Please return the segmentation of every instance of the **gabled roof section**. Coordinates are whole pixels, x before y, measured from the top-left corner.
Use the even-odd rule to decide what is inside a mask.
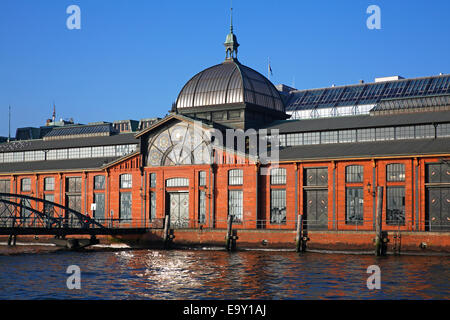
[[[136,134],[135,137],[138,138],[142,136],[171,121],[175,119],[183,122],[187,122],[191,124],[200,124],[202,128],[207,129],[211,129],[215,128],[221,130],[223,130],[227,128],[223,126],[216,123],[210,122],[203,119],[196,119],[186,116],[178,114],[170,114],[164,118],[157,121],[152,125]]]
[[[140,155],[140,151],[136,151],[132,153],[121,157],[111,161],[103,165],[101,168],[104,169],[110,168],[121,163],[130,159],[138,155]]]

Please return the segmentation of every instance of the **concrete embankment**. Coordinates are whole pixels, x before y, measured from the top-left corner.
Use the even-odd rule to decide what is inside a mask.
[[[450,232],[401,232],[400,234],[388,232],[387,252],[400,254],[405,253],[411,253],[432,254],[437,253],[450,254]],[[374,232],[366,231],[308,231],[307,250],[320,250],[366,252],[374,252]],[[241,230],[237,230],[236,249],[274,249],[295,250],[296,244],[296,232],[292,230]],[[174,237],[170,244],[169,248],[203,247],[218,248],[225,248],[227,229],[175,229],[173,233]],[[156,229],[143,234],[118,236],[97,236],[100,245],[120,244],[121,243],[131,247],[142,248],[164,248],[164,230]],[[25,243],[52,243],[52,236],[18,236],[18,242]],[[84,239],[89,237],[81,235],[67,238]],[[8,237],[0,237],[0,242],[6,242]]]

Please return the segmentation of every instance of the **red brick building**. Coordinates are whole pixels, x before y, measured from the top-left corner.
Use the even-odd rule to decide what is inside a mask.
[[[419,231],[450,231],[450,75],[443,75],[414,79],[378,79],[373,83],[309,90],[298,90],[282,85],[275,87],[266,77],[237,61],[237,39],[231,32],[226,41],[227,57],[225,61],[194,76],[181,91],[169,115],[161,119],[145,119],[140,123],[132,120],[84,125],[48,123],[46,127],[18,129],[15,140],[0,144],[0,192],[21,193],[53,201],[94,216],[99,222],[107,224],[160,227],[162,219],[168,214],[173,228],[225,229],[228,215],[233,214],[235,228],[253,230],[294,230],[298,214],[303,214],[308,230],[373,231],[375,227],[376,203],[375,189],[379,186],[384,187],[383,208],[383,229],[388,230]],[[271,138],[272,153],[279,143],[279,157],[270,164],[264,163],[259,156],[248,152],[254,146],[249,137],[244,137],[244,150],[239,152],[237,137],[226,137],[226,129],[267,129]],[[223,141],[211,139],[211,130],[224,136]],[[257,131],[258,139],[264,131]]]

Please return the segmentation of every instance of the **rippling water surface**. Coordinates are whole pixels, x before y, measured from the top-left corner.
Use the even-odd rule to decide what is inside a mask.
[[[81,252],[53,251],[49,248],[23,248],[17,249],[0,246],[0,299],[448,299],[450,295],[450,262],[448,257],[432,256],[391,256],[378,258],[373,256],[308,253],[300,256],[294,252],[264,251],[246,251],[230,253],[223,251],[201,250],[175,250],[171,251],[153,250],[94,251]],[[78,265],[81,270],[81,290],[70,290],[66,288],[67,268],[71,265]],[[369,276],[366,272],[369,265],[378,265],[381,270],[381,290],[368,290],[366,284]]]

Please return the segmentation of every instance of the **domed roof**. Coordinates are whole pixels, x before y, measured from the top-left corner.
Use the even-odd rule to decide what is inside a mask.
[[[222,63],[209,68],[199,73],[187,82],[181,91],[177,99],[176,105],[177,109],[186,108],[243,103],[249,103],[282,112],[285,111],[282,99],[278,91],[268,79],[254,70],[241,64],[235,59],[228,59]]]

